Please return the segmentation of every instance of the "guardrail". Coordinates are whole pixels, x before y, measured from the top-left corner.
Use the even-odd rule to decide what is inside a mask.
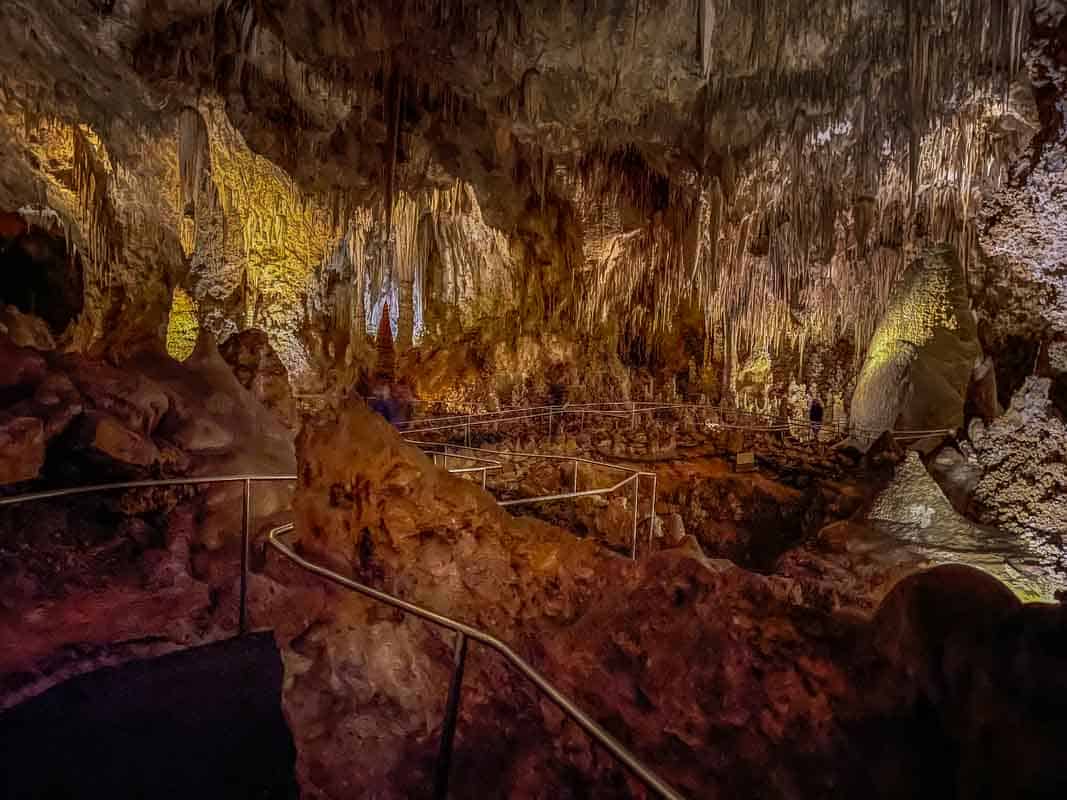
[[[457,454],[439,453],[434,450],[429,450],[422,448],[425,454],[430,455],[435,466],[442,466],[453,474],[466,474],[481,473],[481,487],[485,490],[487,473],[500,470],[504,466],[499,462],[482,458]],[[454,458],[482,465],[464,468],[448,468],[448,458]],[[415,442],[411,440],[404,440],[409,443],[422,445],[423,443]]]
[[[465,430],[465,445],[471,445],[471,428],[543,419],[547,421],[547,433],[551,439],[555,420],[570,416],[579,416],[582,430],[587,417],[629,420],[632,429],[640,416],[648,415],[651,420],[658,412],[675,411],[698,412],[714,418],[706,422],[719,428],[759,432],[793,432],[812,429],[813,421],[804,417],[777,416],[738,409],[725,409],[707,404],[663,403],[651,401],[612,401],[612,402],[509,408],[491,412],[471,413],[409,420],[397,423],[398,429],[407,434]],[[843,437],[854,435],[876,438],[886,431],[829,421],[821,421],[819,431],[828,431]],[[898,429],[890,432],[896,440],[904,441],[951,434],[954,429]]]
[[[0,498],[0,507],[13,506],[42,500],[129,489],[134,489],[226,483],[243,483],[240,586],[239,595],[239,634],[247,633],[247,579],[249,558],[252,498],[251,490],[253,482],[297,481],[297,475],[234,474],[234,475],[129,481],[44,491],[10,497]]]
[[[268,544],[302,568],[344,587],[457,633],[455,663],[447,698],[438,756],[434,770],[434,799],[443,800],[447,795],[455,731],[461,695],[468,638],[478,642],[499,653],[635,775],[658,796],[667,800],[684,800],[681,796],[506,644],[490,634],[387,593],[359,583],[305,559],[281,540],[281,536],[294,530],[293,522],[271,529],[267,537]],[[264,482],[296,482],[296,474],[235,474],[228,475],[128,481],[50,490],[0,498],[0,507],[9,507],[38,501],[122,490],[210,484],[241,483],[243,487],[238,631],[241,636],[248,632],[247,588],[250,565],[252,484]],[[460,472],[481,471],[484,479],[485,471],[491,469],[489,460],[470,457],[488,463]]]
[[[294,525],[290,523],[272,529],[267,536],[268,543],[282,555],[305,570],[345,588],[456,633],[453,671],[449,687],[433,779],[433,797],[437,800],[447,798],[454,739],[460,706],[468,640],[473,640],[496,652],[528,679],[617,760],[629,769],[657,796],[666,800],[684,800],[679,794],[549,681],[544,675],[501,640],[479,629],[351,579],[302,557],[281,538],[294,530]]]
[[[643,471],[620,465],[573,456],[519,452],[407,439],[408,443],[416,445],[428,453],[439,453],[444,457],[464,457],[448,451],[460,450],[504,457],[572,462],[572,491],[526,498],[497,501],[501,507],[512,507],[579,498],[607,495],[615,492],[632,483],[633,487],[633,518],[630,556],[633,561],[637,559],[640,497],[641,480],[646,479],[651,480],[650,511],[648,517],[648,547],[650,552],[654,533],[655,508],[658,486],[658,477],[656,473]],[[626,477],[611,486],[579,491],[578,487],[579,469],[580,464],[626,473]],[[485,472],[483,468],[482,485],[485,489]],[[503,467],[498,462],[497,469]]]

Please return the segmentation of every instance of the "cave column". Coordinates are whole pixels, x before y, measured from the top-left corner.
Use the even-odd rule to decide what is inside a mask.
[[[410,348],[413,343],[414,319],[414,276],[409,265],[403,265],[398,280],[398,295],[399,307],[398,311],[397,344],[402,351]]]

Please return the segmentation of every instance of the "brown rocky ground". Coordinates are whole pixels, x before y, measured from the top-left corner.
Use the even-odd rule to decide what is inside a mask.
[[[1054,680],[1061,645],[1053,646],[1025,666],[977,644],[975,629],[1000,624],[983,614],[981,598],[990,579],[969,574],[945,587],[904,583],[887,606],[918,615],[906,626],[889,610],[872,622],[857,616],[838,616],[807,604],[798,580],[759,576],[682,546],[632,564],[550,527],[504,516],[475,486],[432,469],[421,454],[399,442],[384,422],[356,408],[336,423],[304,436],[298,510],[301,549],[334,568],[479,625],[511,641],[679,788],[693,796],[802,797],[872,795],[882,797],[977,797],[990,785],[1041,793],[1059,785],[1055,776],[1041,769],[1010,777],[984,767],[972,747],[985,728],[955,724],[970,703],[994,700],[966,683],[1007,668],[1017,685],[1001,712],[1033,738],[1035,749],[1047,748],[1066,718],[1038,721],[1026,710],[1031,694],[1021,669]],[[349,597],[330,600],[331,614],[294,645],[300,668],[288,694],[306,778],[332,797],[359,790],[381,796],[405,796],[426,783],[448,671],[449,646],[430,631]],[[459,796],[566,797],[639,794],[605,757],[504,669],[489,659],[475,659],[464,701],[457,767]],[[1007,593],[1004,634],[1062,642],[1064,630],[1056,607],[1021,606]],[[959,642],[951,663],[961,682],[951,698],[914,679],[917,670],[940,676],[947,669],[927,630]],[[942,590],[961,612],[946,625],[922,605]],[[337,684],[346,688],[340,705],[325,698]],[[341,645],[355,635],[368,649]],[[337,783],[361,775],[367,783]],[[371,625],[357,635],[356,619]]]

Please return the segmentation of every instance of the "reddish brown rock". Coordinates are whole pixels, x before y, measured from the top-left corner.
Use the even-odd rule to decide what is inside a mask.
[[[235,438],[233,432],[207,417],[194,417],[181,424],[173,433],[173,441],[186,452],[199,454],[208,453],[219,453],[227,451],[233,444]]]
[[[776,563],[774,573],[798,582],[805,605],[836,611],[842,610],[870,616],[894,585],[902,578],[930,565],[930,561],[919,551],[883,532],[859,523],[842,521],[825,526],[811,541],[784,554]]]
[[[66,430],[71,421],[81,414],[83,410],[80,394],[66,375],[58,372],[49,372],[35,390],[30,407],[33,414],[43,419],[46,438],[50,439]]]
[[[38,475],[45,458],[45,434],[41,421],[32,417],[16,417],[0,422],[0,484],[10,484],[33,479]]]
[[[0,308],[0,331],[4,332],[17,346],[28,347],[41,351],[51,351],[55,349],[55,342],[46,322],[35,316],[22,313],[15,306],[7,305]]]
[[[151,436],[170,407],[170,399],[161,385],[147,377],[140,371],[115,367],[102,361],[73,354],[61,357],[58,361],[58,367],[64,370],[83,397],[87,408],[101,412],[115,418],[125,427],[142,436]]]
[[[29,348],[20,347],[5,336],[0,336],[0,389],[11,389],[15,387],[24,387],[21,391],[28,394],[43,379],[47,371],[47,364],[41,354]]]
[[[0,215],[0,237],[7,239],[15,239],[27,232],[28,226],[22,215],[17,212],[2,212]]]
[[[158,461],[160,457],[159,451],[150,439],[126,427],[115,418],[96,412],[89,412],[83,417],[81,435],[86,446],[94,453],[120,465],[135,467],[147,467]]]
[[[440,471],[365,407],[348,410],[336,424],[303,432],[297,509],[299,548],[315,561],[491,631],[539,664],[561,687],[687,796],[817,797],[868,794],[872,771],[896,777],[873,796],[898,797],[917,791],[918,735],[885,742],[886,666],[871,652],[859,657],[864,629],[803,606],[803,591],[796,581],[761,577],[686,549],[667,550],[636,564],[544,524],[508,517],[478,486]],[[298,747],[304,790],[329,796],[412,797],[427,781],[449,668],[451,638],[345,592],[330,590],[324,618],[310,627],[314,633],[294,642],[286,661],[293,677],[285,696]],[[628,776],[493,656],[478,654],[468,670],[453,788],[458,796],[516,797],[575,796],[610,797],[641,796]],[[872,729],[857,734],[857,718]]]
[[[959,565],[945,565],[902,580],[886,599],[874,619],[875,645],[908,679],[916,703],[929,703],[957,751],[956,769],[949,782],[954,796],[965,798],[1002,797],[1060,797],[1067,791],[1067,779],[1062,770],[1062,744],[1067,737],[1067,608],[1062,605],[1024,604],[1001,583],[983,571]]]

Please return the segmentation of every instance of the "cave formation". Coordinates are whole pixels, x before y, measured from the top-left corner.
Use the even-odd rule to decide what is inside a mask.
[[[7,797],[575,797],[1066,797],[1067,715],[1067,3],[1049,0],[0,0],[0,376],[0,795]],[[500,642],[592,720],[559,706],[499,651],[382,603],[346,580],[459,621]],[[648,773],[606,748],[601,732]]]

